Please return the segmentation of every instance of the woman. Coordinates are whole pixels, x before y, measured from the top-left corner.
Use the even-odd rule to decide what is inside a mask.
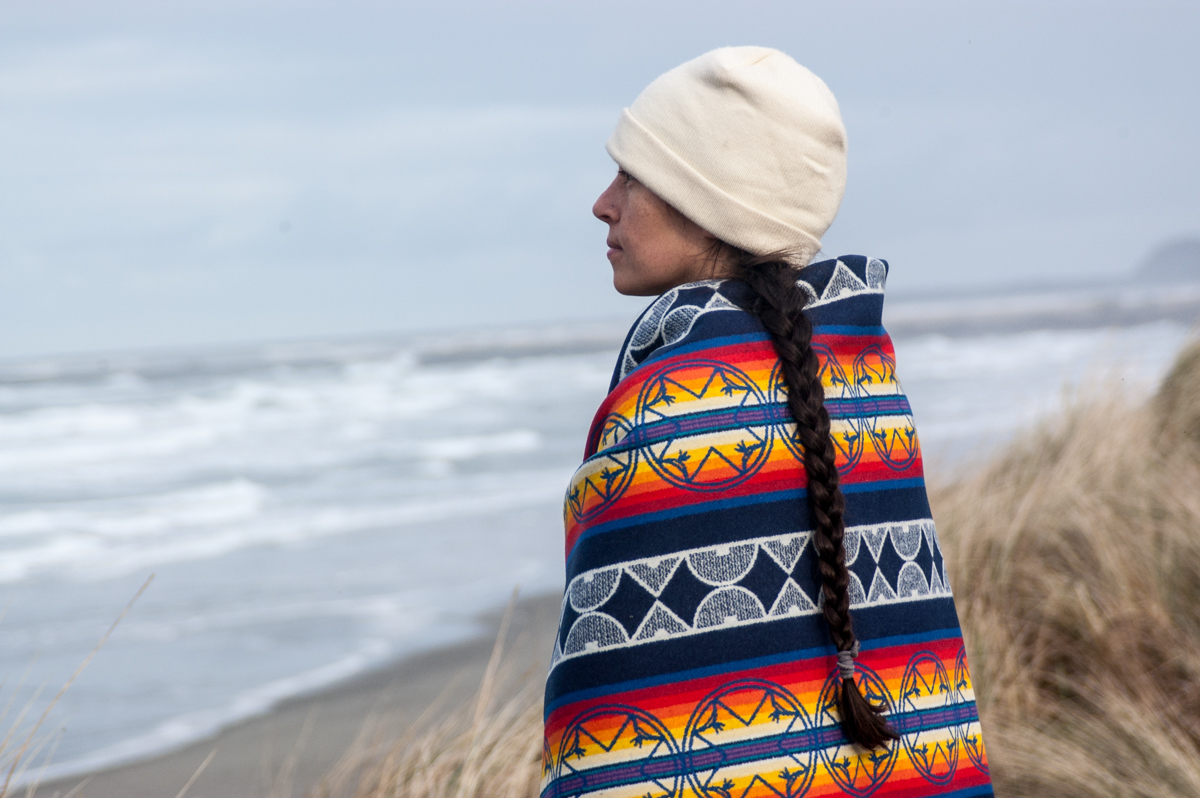
[[[661,295],[638,319],[622,347],[609,394],[594,419],[584,458],[566,495],[567,589],[546,694],[543,796],[614,796],[991,795],[991,787],[962,640],[923,484],[921,460],[908,404],[895,377],[892,344],[880,324],[887,263],[858,255],[809,264],[840,204],[845,182],[845,134],[835,98],[818,78],[778,50],[742,47],[714,50],[659,77],[624,111],[606,147],[621,169],[593,210],[607,225],[615,288],[626,295]]]

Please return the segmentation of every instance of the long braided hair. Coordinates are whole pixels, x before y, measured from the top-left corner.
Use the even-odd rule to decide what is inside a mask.
[[[803,461],[807,476],[807,493],[823,600],[823,612],[838,652],[857,654],[857,641],[850,616],[849,580],[844,543],[844,499],[835,462],[836,453],[824,400],[819,359],[811,344],[813,326],[803,311],[808,296],[797,286],[797,272],[786,259],[787,252],[756,256],[719,241],[714,256],[723,256],[732,266],[731,276],[747,285],[752,293],[746,310],[754,315],[770,335],[781,364],[790,411],[796,422],[796,434],[803,451]],[[844,676],[837,703],[845,733],[854,742],[869,750],[900,738],[883,717],[884,707],[868,702],[851,676]]]

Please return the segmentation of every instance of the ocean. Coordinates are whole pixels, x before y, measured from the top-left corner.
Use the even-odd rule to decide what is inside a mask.
[[[49,717],[46,753],[54,751],[48,778],[131,761],[189,743],[301,693],[313,691],[416,652],[474,635],[479,613],[503,606],[517,584],[526,595],[562,590],[561,495],[580,457],[590,416],[604,396],[624,322],[497,331],[468,331],[403,338],[26,360],[0,364],[0,604],[0,674],[11,721],[24,705],[40,712],[151,573],[154,582]],[[1183,320],[1138,318],[1128,326],[961,333],[916,330],[896,337],[899,375],[910,397],[932,477],[951,475],[1075,393],[1151,390],[1190,332]]]

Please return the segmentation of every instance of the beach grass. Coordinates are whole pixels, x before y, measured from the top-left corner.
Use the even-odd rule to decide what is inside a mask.
[[[1200,343],[1193,343],[1182,352],[1154,397],[1139,404],[1110,384],[1024,433],[972,475],[932,491],[931,496],[967,644],[994,779],[1001,795],[1051,796],[1200,796]]]
[[[436,703],[399,735],[390,734],[387,717],[369,718],[357,740],[333,769],[307,794],[313,798],[519,798],[539,795],[542,745],[541,680],[530,673],[506,673],[503,663],[504,643],[518,596],[514,590],[474,703],[446,713]],[[268,798],[291,798],[290,783]]]
[[[1100,386],[1022,434],[963,477],[931,488],[931,498],[967,643],[992,772],[998,794],[1007,796],[1108,797],[1200,796],[1200,342],[1185,349],[1153,398],[1135,401],[1114,384]],[[373,725],[311,795],[315,798],[502,798],[537,795],[540,776],[540,684],[534,679],[508,701],[497,702],[493,676],[487,677],[477,704],[435,724],[418,724],[391,738]]]
[[[51,712],[104,645],[154,579],[153,573],[143,584],[71,675],[39,713],[32,712],[42,692],[39,688],[20,710],[14,712],[15,690],[0,711],[0,780],[0,798],[22,795],[32,798],[38,790],[42,772],[49,766],[62,729],[43,730]],[[59,798],[72,798],[79,790],[73,790]]]

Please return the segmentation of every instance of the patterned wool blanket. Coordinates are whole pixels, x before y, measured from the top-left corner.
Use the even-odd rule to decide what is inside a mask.
[[[754,317],[739,308],[748,289],[734,280],[681,285],[656,300],[635,323],[620,354],[610,393],[595,416],[583,462],[570,483],[565,506],[567,588],[546,692],[543,796],[698,797],[991,795],[988,770],[963,642],[923,482],[922,463],[909,405],[896,378],[893,346],[881,323],[886,262],[851,256],[807,266],[800,274],[806,292],[847,505],[845,545],[851,576],[852,617],[863,648],[856,664],[864,695],[887,706],[889,722],[902,738],[885,751],[866,752],[847,742],[836,717],[837,662],[820,602],[801,459],[772,341]]]

